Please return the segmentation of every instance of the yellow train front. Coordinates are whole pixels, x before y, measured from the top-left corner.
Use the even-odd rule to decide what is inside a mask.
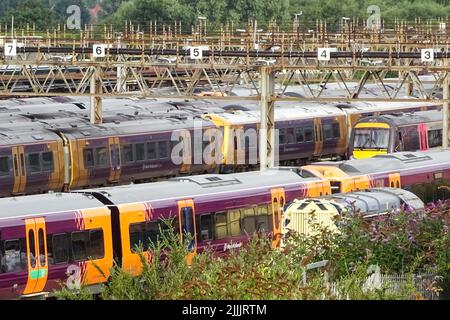
[[[376,216],[383,215],[398,209],[424,210],[424,202],[411,192],[406,190],[395,188],[372,188],[360,191],[347,193],[339,193],[318,198],[297,199],[285,206],[282,218],[282,238],[281,247],[285,246],[287,241],[288,233],[293,232],[299,235],[308,236],[313,236],[325,228],[332,232],[339,232],[335,222],[336,217],[345,213],[352,213],[357,212],[368,218]]]
[[[402,113],[387,115],[371,116],[363,118],[356,123],[351,134],[349,144],[349,155],[354,158],[359,159],[372,157],[376,155],[405,151],[412,151],[425,150],[438,147],[442,145],[442,112],[437,110],[431,110],[411,113]]]

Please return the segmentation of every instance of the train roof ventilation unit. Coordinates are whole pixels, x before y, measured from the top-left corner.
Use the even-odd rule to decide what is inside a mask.
[[[38,135],[32,135],[32,138],[39,141],[44,140],[44,138],[42,136]]]
[[[211,175],[200,175],[202,176],[179,177],[173,178],[169,180],[173,181],[186,182],[191,182],[195,183],[204,188],[216,187],[223,186],[233,185],[242,183],[241,181],[235,178],[229,177],[222,177]]]

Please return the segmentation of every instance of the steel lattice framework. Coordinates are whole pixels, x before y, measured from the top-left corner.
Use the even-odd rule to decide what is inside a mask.
[[[102,120],[102,98],[111,96],[162,97],[182,97],[191,98],[255,100],[260,101],[261,109],[261,130],[261,168],[274,165],[274,102],[290,100],[299,102],[314,101],[436,101],[444,103],[444,131],[448,132],[448,97],[450,48],[446,30],[435,31],[432,26],[425,30],[417,27],[414,33],[401,24],[393,32],[378,32],[369,30],[346,32],[345,27],[340,34],[329,34],[320,27],[313,33],[290,32],[286,33],[274,31],[263,34],[248,31],[235,35],[224,31],[216,36],[209,36],[201,32],[194,32],[190,35],[153,33],[114,38],[108,35],[101,39],[73,41],[41,39],[34,37],[4,37],[0,40],[5,44],[15,41],[18,53],[13,56],[5,56],[5,47],[0,49],[1,64],[0,71],[0,95],[5,97],[18,96],[91,96],[91,121],[99,124]],[[94,58],[94,45],[103,44],[107,47],[104,57]],[[191,59],[191,46],[202,46],[202,59]],[[250,90],[248,96],[230,96],[236,86]],[[318,55],[320,48],[331,48],[328,59],[322,62]],[[424,62],[421,49],[433,49],[431,62]],[[376,88],[377,96],[364,94],[369,85]],[[327,86],[335,86],[341,90],[326,90]],[[296,92],[297,95],[282,95],[287,92]],[[444,147],[448,147],[448,139],[444,139]],[[209,94],[199,95],[203,90]]]

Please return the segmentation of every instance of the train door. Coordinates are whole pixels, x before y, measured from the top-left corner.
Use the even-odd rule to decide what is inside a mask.
[[[321,156],[323,147],[323,141],[322,130],[321,119],[319,118],[315,118],[314,121],[314,134],[315,140],[314,138],[315,144],[314,155],[317,156]]]
[[[189,265],[192,261],[193,257],[197,254],[197,235],[196,230],[195,211],[194,204],[193,200],[182,200],[178,202],[179,225],[180,239],[182,243],[184,240],[184,236],[192,237],[188,245],[188,255],[186,258]]]
[[[26,233],[27,263],[28,277],[27,284],[23,293],[25,295],[42,292],[46,284],[48,275],[48,260],[45,222],[44,218],[37,218],[33,219],[25,219]]]
[[[420,150],[427,150],[429,149],[428,142],[428,129],[426,124],[423,123],[418,125],[419,141]]]
[[[389,187],[395,188],[399,188],[401,187],[400,178],[400,174],[398,173],[392,173],[394,174],[389,174]]]
[[[271,189],[272,208],[273,232],[273,236],[272,247],[276,248],[280,246],[281,237],[281,233],[282,225],[281,227],[282,215],[282,209],[285,203],[285,193],[283,188]]]
[[[121,172],[120,146],[120,142],[118,137],[111,137],[107,140],[109,141],[110,156],[111,170],[109,178],[110,183],[111,182],[115,182],[119,181]]]
[[[25,163],[24,146],[12,147],[13,162],[14,174],[14,183],[13,192],[14,194],[21,193],[25,192],[26,182],[26,168]]]

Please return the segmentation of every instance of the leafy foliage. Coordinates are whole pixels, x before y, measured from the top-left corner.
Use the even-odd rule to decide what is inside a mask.
[[[3,23],[9,23],[13,14],[19,26],[27,23],[31,24],[35,23],[37,27],[44,29],[63,22],[68,16],[66,10],[69,5],[79,5],[82,11],[82,23],[105,23],[123,27],[125,21],[130,21],[134,24],[147,27],[150,21],[171,24],[176,21],[180,21],[186,31],[190,26],[196,23],[199,16],[203,16],[207,18],[209,30],[216,30],[227,22],[233,22],[235,27],[244,27],[250,19],[256,19],[262,28],[266,27],[269,21],[275,20],[282,29],[288,30],[294,14],[302,12],[300,19],[301,25],[310,28],[314,27],[317,19],[326,20],[329,30],[338,28],[342,17],[357,17],[361,20],[367,19],[371,14],[368,10],[369,5],[378,5],[381,10],[381,18],[388,24],[393,22],[395,18],[411,21],[418,17],[423,19],[430,18],[447,17],[450,13],[450,8],[448,0],[333,0],[326,1],[312,0],[69,0],[3,0],[0,4],[0,16]],[[102,8],[97,19],[93,19],[89,9],[94,8],[98,3]]]
[[[338,232],[333,232],[319,224],[314,225],[315,232],[309,237],[291,232],[285,238],[283,250],[272,249],[270,240],[255,235],[248,245],[238,250],[233,250],[224,259],[208,250],[196,256],[189,266],[186,259],[188,239],[181,245],[177,235],[167,231],[161,233],[159,241],[152,245],[153,259],[147,261],[141,253],[142,273],[135,277],[117,267],[113,269],[110,282],[102,287],[101,299],[288,299],[423,299],[413,280],[413,273],[430,273],[436,276],[429,284],[428,291],[438,295],[450,280],[450,236],[448,232],[450,221],[450,206],[446,203],[440,203],[424,212],[396,212],[370,220],[365,219],[357,213],[344,214],[337,220]],[[378,266],[383,274],[406,274],[406,283],[396,291],[389,290],[389,283],[377,288],[367,288],[367,270],[374,265]],[[304,284],[303,273],[307,264],[328,259],[327,269],[308,270],[308,280]],[[57,297],[67,299],[86,298],[84,291],[72,293],[65,288]],[[336,287],[334,291],[330,289],[330,283],[324,280],[325,272]]]

